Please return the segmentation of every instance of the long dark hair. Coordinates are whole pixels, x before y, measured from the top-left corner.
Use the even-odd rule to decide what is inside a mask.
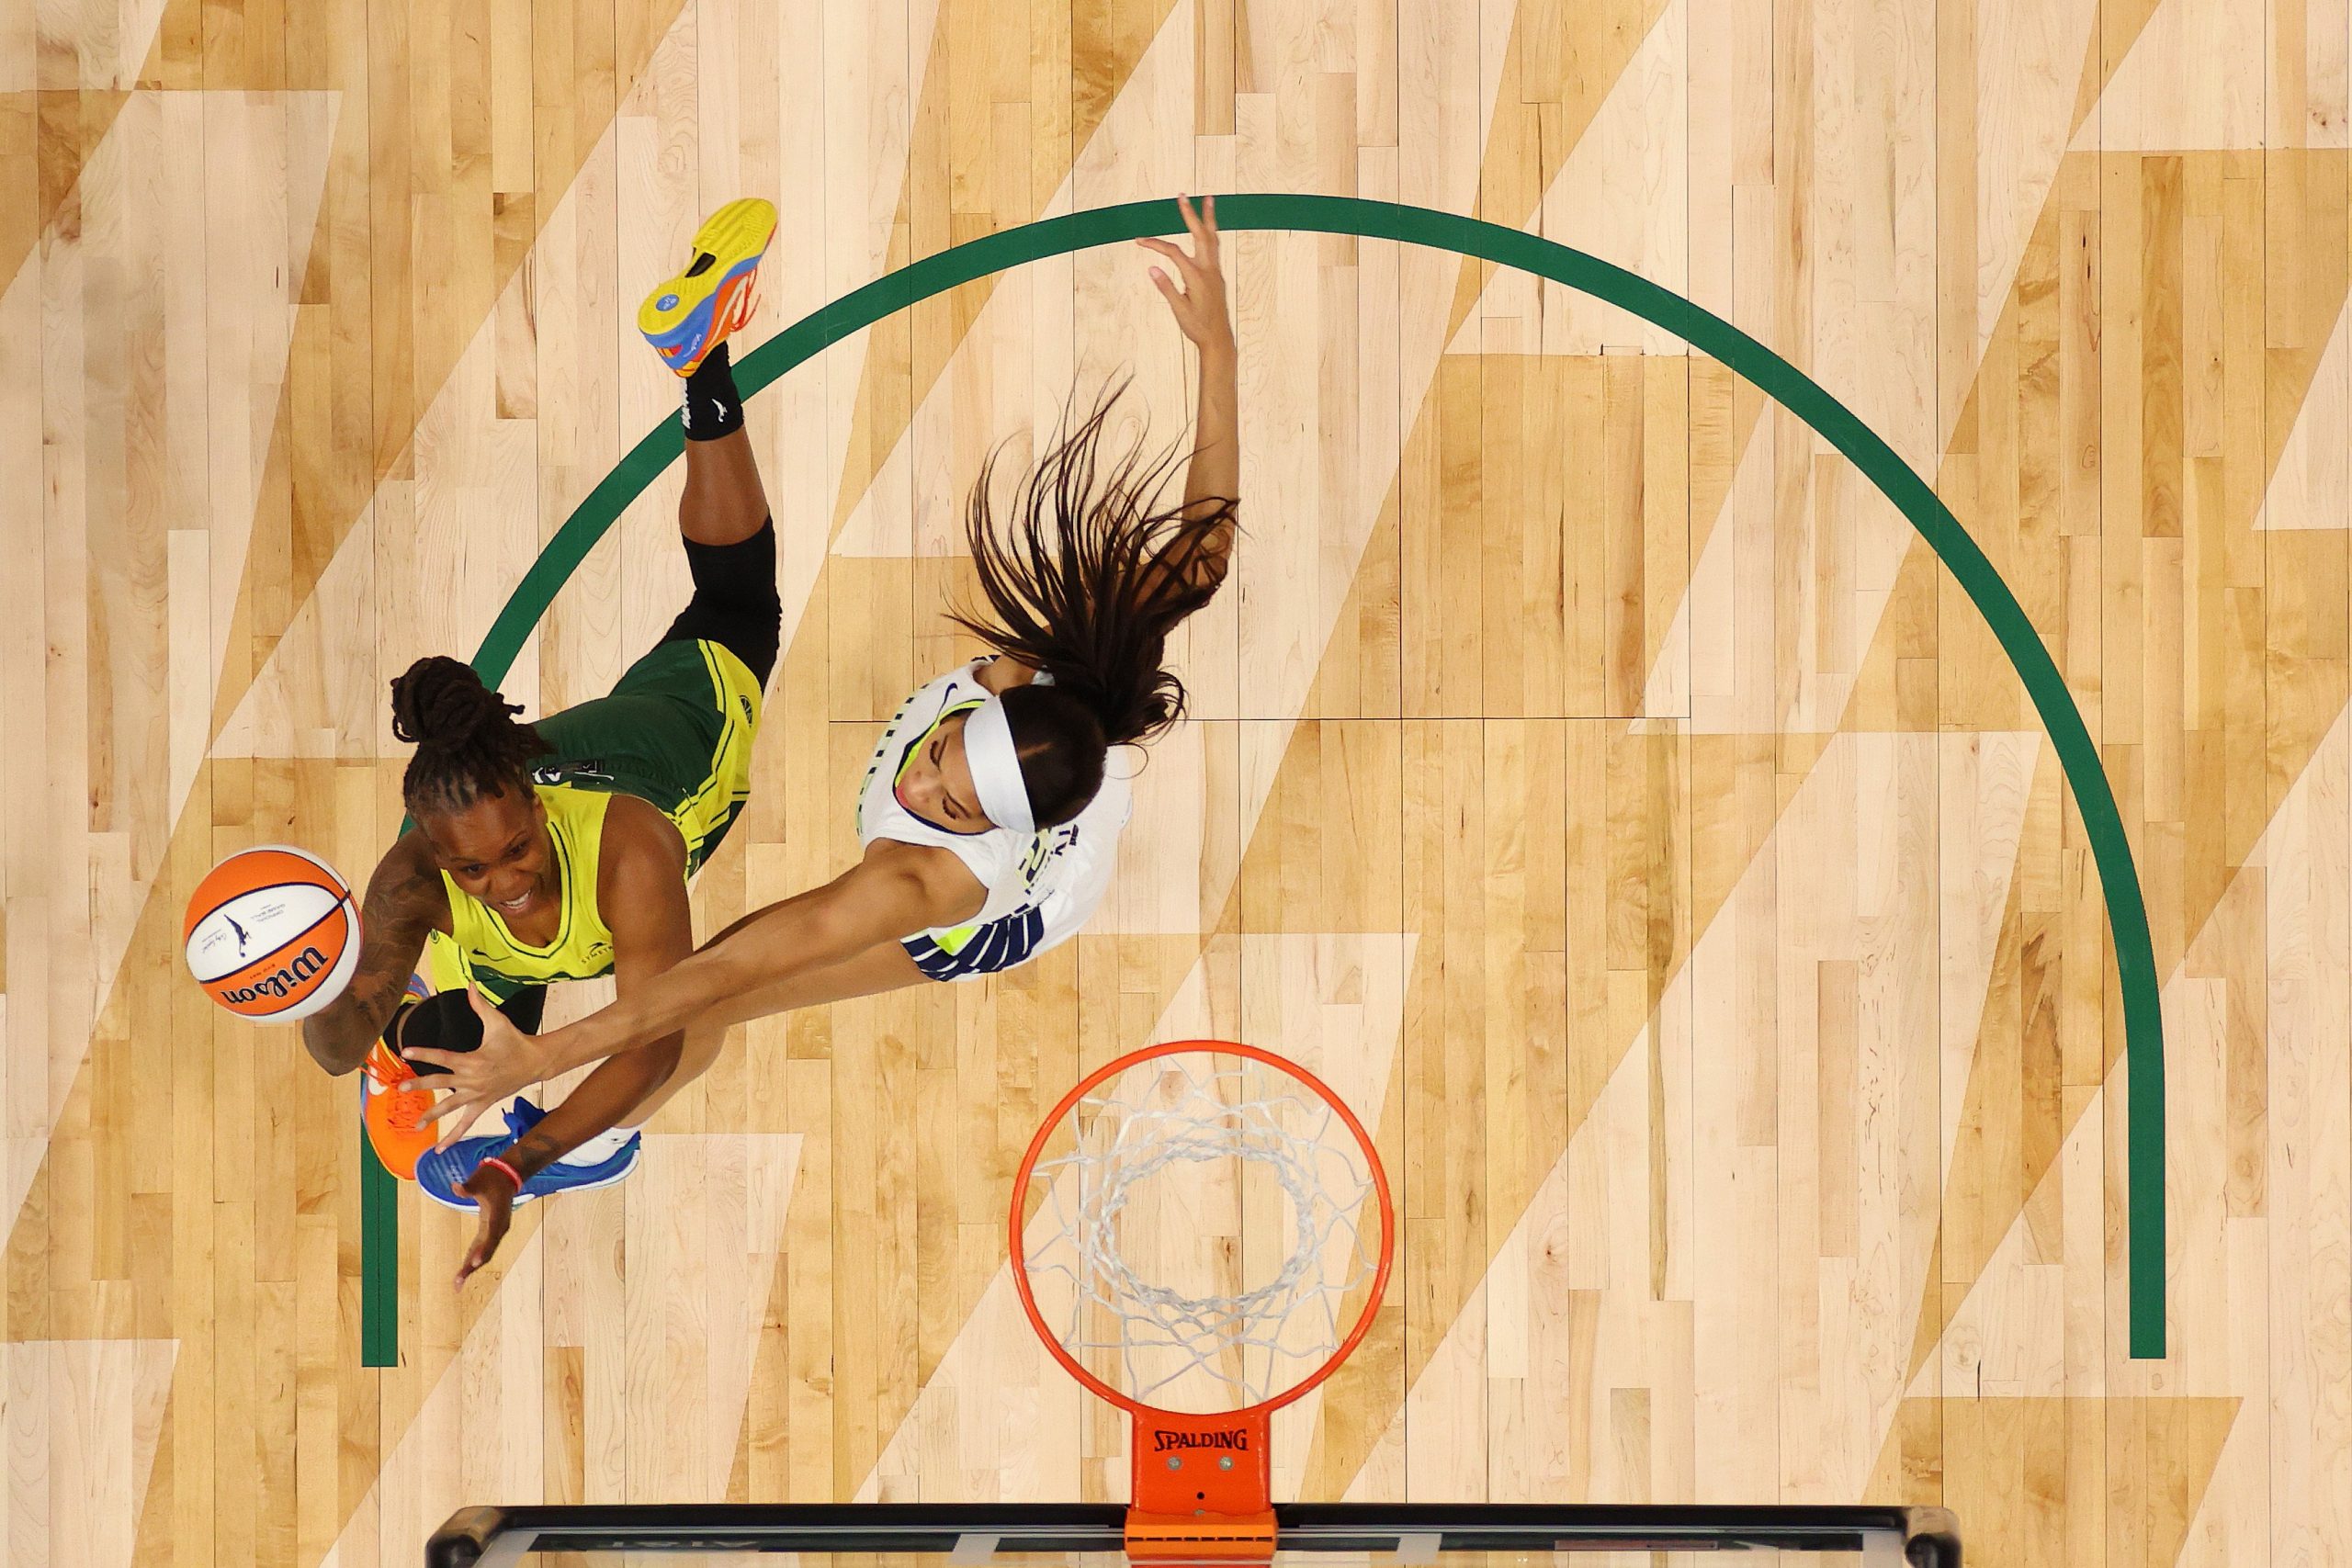
[[[1102,452],[1108,421],[1124,388],[1115,386],[1039,458],[1010,499],[1010,522],[1000,529],[991,502],[996,454],[986,462],[967,506],[967,538],[989,616],[955,613],[950,616],[996,651],[1050,674],[1053,683],[1015,686],[1001,697],[1038,826],[1066,822],[1082,811],[1100,787],[1108,747],[1149,739],[1175,723],[1187,701],[1182,682],[1163,665],[1166,634],[1212,598],[1224,574],[1225,558],[1212,544],[1234,517],[1232,498],[1168,507],[1162,494],[1184,453],[1174,447],[1148,456],[1139,442],[1114,459]]]
[[[417,748],[402,778],[403,801],[413,816],[463,810],[484,796],[530,789],[530,761],[549,750],[534,728],[514,721],[523,708],[485,687],[472,666],[450,658],[436,656],[419,660],[391,683],[394,735]]]

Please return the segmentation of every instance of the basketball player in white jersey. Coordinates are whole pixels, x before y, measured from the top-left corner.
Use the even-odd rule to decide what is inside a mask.
[[[941,676],[910,696],[884,732],[855,803],[862,859],[832,882],[750,914],[696,952],[594,1015],[543,1035],[526,1035],[486,1005],[482,1044],[469,1054],[417,1048],[408,1057],[448,1070],[433,1087],[451,1090],[428,1114],[445,1119],[443,1147],[492,1162],[459,1189],[481,1201],[481,1230],[465,1271],[486,1260],[504,1230],[513,1162],[560,1158],[562,1149],[514,1149],[507,1139],[458,1139],[486,1109],[532,1083],[664,1039],[690,1021],[702,1029],[925,983],[972,979],[1016,966],[1076,934],[1101,901],[1133,803],[1125,780],[1105,771],[1110,749],[1151,739],[1182,715],[1185,693],[1163,662],[1167,632],[1210,600],[1226,576],[1236,533],[1238,482],[1237,351],[1225,296],[1213,205],[1179,200],[1193,246],[1138,240],[1173,265],[1149,274],[1201,360],[1195,439],[1181,505],[1159,504],[1174,459],[1102,458],[1107,400],[1041,459],[1014,493],[1010,526],[996,525],[987,468],[969,499],[967,533],[989,617],[953,616],[996,651]]]

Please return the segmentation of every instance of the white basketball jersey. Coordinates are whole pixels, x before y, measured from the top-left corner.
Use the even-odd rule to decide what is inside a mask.
[[[960,858],[988,892],[980,911],[962,925],[913,933],[902,940],[921,968],[939,980],[968,978],[1011,967],[1075,935],[1101,900],[1114,867],[1117,840],[1133,810],[1129,782],[1107,774],[1093,801],[1071,822],[1026,833],[999,827],[976,835],[952,832],[909,812],[895,795],[898,777],[911,753],[941,721],[978,704],[990,694],[977,678],[985,658],[945,674],[911,694],[888,726],[865,774],[856,812],[861,847],[881,839],[949,851]]]

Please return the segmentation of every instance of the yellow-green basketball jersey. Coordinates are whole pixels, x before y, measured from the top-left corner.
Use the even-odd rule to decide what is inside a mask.
[[[427,976],[437,991],[472,981],[498,1002],[526,987],[608,975],[613,967],[613,938],[598,909],[597,892],[602,833],[611,795],[634,794],[664,812],[684,839],[688,878],[716,850],[749,796],[751,754],[761,707],[761,683],[741,659],[717,641],[682,639],[664,643],[630,668],[609,695],[549,716],[535,725],[551,750],[535,772],[534,785],[546,810],[560,887],[560,926],[551,944],[539,948],[519,941],[492,909],[464,892],[444,873],[453,930],[432,934],[426,953]]]
[[[602,831],[611,795],[560,785],[539,785],[537,792],[545,809],[560,890],[559,928],[551,942],[542,948],[521,941],[492,908],[462,891],[445,872],[453,931],[436,943],[457,965],[446,981],[440,970],[444,954],[436,949],[435,984],[440,989],[469,974],[492,993],[562,979],[589,979],[609,973],[613,966],[613,934],[601,918],[596,892]]]

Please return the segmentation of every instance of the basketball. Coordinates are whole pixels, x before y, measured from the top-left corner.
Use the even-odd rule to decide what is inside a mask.
[[[291,846],[269,845],[241,852],[222,861],[200,881],[187,909],[184,925],[185,954],[189,972],[217,1003],[242,1017],[272,1021],[296,1021],[325,1007],[346,987],[357,962],[360,930],[358,912],[345,881],[323,861]]]

